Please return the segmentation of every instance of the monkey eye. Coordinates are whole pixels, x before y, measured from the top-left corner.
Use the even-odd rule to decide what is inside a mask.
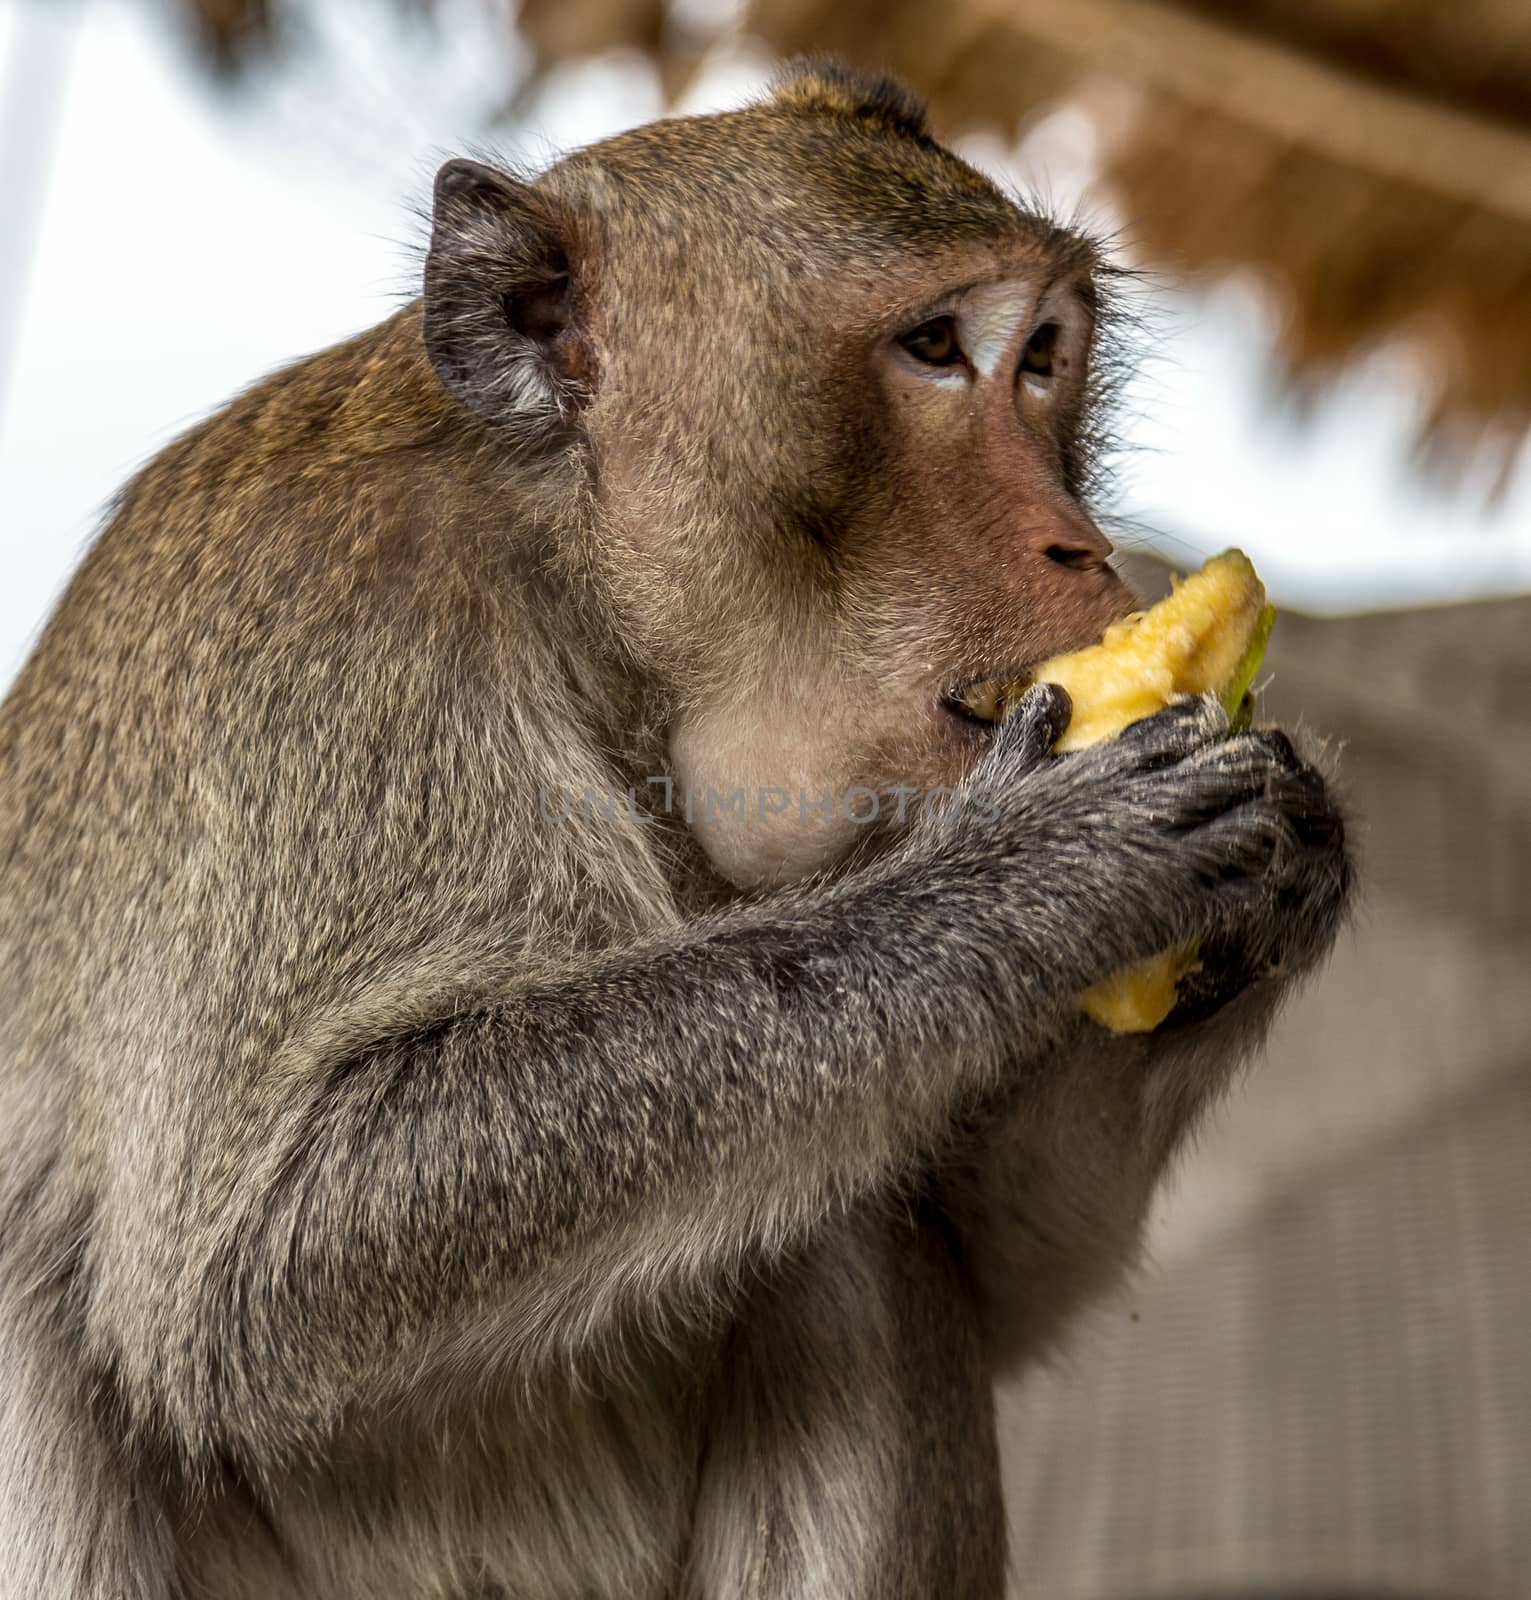
[[[1055,368],[1060,370],[1064,364],[1058,349],[1060,326],[1055,322],[1047,322],[1040,325],[1031,335],[1022,353],[1019,368],[1019,378],[1034,392],[1044,391],[1055,375]]]
[[[928,365],[946,367],[962,363],[965,359],[958,337],[956,321],[952,315],[943,315],[927,320],[900,337],[899,344],[914,358]]]

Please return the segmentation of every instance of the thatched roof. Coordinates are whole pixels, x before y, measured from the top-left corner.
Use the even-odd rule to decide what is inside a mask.
[[[895,71],[923,91],[947,134],[975,127],[1013,131],[1043,108],[1071,96],[1104,113],[1108,177],[1122,204],[1128,237],[1146,261],[1197,277],[1244,264],[1262,273],[1286,310],[1282,355],[1294,380],[1321,381],[1354,357],[1403,335],[1428,356],[1437,384],[1430,431],[1437,441],[1517,438],[1531,423],[1531,26],[1520,0],[1082,0],[745,0],[742,30],[782,55],[823,49]],[[516,21],[543,69],[625,46],[651,56],[671,92],[681,89],[709,41],[686,28],[666,0],[523,0]],[[268,0],[187,0],[218,59],[231,59],[269,26]],[[402,0],[427,11],[431,0]]]
[[[276,25],[269,0],[189,0],[185,7],[208,63],[219,73],[233,72],[241,66],[248,52],[271,41]]]

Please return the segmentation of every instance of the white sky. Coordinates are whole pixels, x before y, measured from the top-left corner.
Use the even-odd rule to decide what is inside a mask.
[[[422,227],[413,213],[440,158],[477,143],[515,62],[473,0],[454,0],[461,24],[446,46],[381,25],[369,0],[333,0],[313,9],[335,46],[292,76],[260,85],[232,108],[205,89],[145,0],[0,0],[0,94],[16,92],[15,64],[46,66],[73,24],[58,137],[0,416],[0,688],[9,678],[111,493],[133,469],[189,422],[271,368],[377,321],[413,286]],[[1406,362],[1385,360],[1334,392],[1304,425],[1282,420],[1262,361],[1268,316],[1254,292],[1233,284],[1199,300],[1165,297],[1160,350],[1136,395],[1135,453],[1121,507],[1187,565],[1232,542],[1250,551],[1278,601],[1334,610],[1531,589],[1531,472],[1523,470],[1491,512],[1477,483],[1450,490],[1424,482],[1405,462],[1414,401]],[[540,103],[518,143],[527,157],[658,114],[653,82],[630,63],[566,75]],[[1040,128],[1023,149],[1020,169],[1067,198],[1090,164],[1084,119],[1066,112]],[[695,105],[735,101],[763,76],[763,64],[742,53],[708,76]],[[17,197],[0,192],[0,291],[14,296],[14,258],[2,231]],[[35,154],[0,149],[0,181]],[[996,144],[975,141],[970,154],[1004,159]]]

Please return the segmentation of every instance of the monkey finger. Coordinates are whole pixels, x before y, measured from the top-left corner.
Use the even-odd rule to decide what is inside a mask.
[[[1128,726],[1116,740],[1116,747],[1132,757],[1135,765],[1144,770],[1154,770],[1171,765],[1204,748],[1223,740],[1228,728],[1227,713],[1215,696],[1197,696],[1179,699],[1163,709]]]
[[[1157,766],[1135,779],[1131,786],[1135,798],[1158,822],[1161,827],[1174,834],[1184,834],[1200,828],[1219,817],[1256,801],[1272,801],[1276,783],[1270,759],[1262,747],[1237,738],[1197,749],[1174,767]]]
[[[1277,734],[1273,743],[1269,735],[1252,736],[1275,761],[1264,773],[1263,797],[1279,811],[1292,828],[1298,844],[1306,849],[1322,849],[1344,839],[1343,821],[1331,803],[1325,779],[1316,769],[1301,762],[1284,736]],[[1250,777],[1258,773],[1261,758],[1258,750],[1248,752]]]
[[[1322,794],[1322,780],[1314,770],[1301,764],[1285,735],[1266,731],[1240,734],[1203,746],[1190,754],[1182,764],[1181,773],[1190,783],[1206,789],[1209,794],[1224,791],[1230,803],[1244,796],[1261,794],[1289,805],[1313,804]]]
[[[1282,861],[1297,853],[1297,840],[1293,829],[1281,811],[1264,800],[1249,801],[1220,815],[1196,830],[1186,842],[1192,866],[1204,885],[1235,884],[1242,881],[1265,879],[1278,870]]]
[[[1297,771],[1305,766],[1288,735],[1278,728],[1263,728],[1252,732],[1250,736],[1264,744],[1280,766],[1289,771]]]
[[[1071,696],[1060,685],[1039,682],[1027,689],[995,734],[989,761],[1009,767],[1029,768],[1045,760],[1071,720],[1073,709]]]

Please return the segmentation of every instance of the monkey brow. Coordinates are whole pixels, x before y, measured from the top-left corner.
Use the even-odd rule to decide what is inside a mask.
[[[905,203],[872,211],[852,208],[842,224],[844,234],[881,258],[939,257],[964,244],[1024,245],[1049,281],[1067,277],[1088,278],[1098,252],[1090,239],[1015,201],[983,180],[984,189],[958,189],[946,183],[929,183],[904,196]]]

